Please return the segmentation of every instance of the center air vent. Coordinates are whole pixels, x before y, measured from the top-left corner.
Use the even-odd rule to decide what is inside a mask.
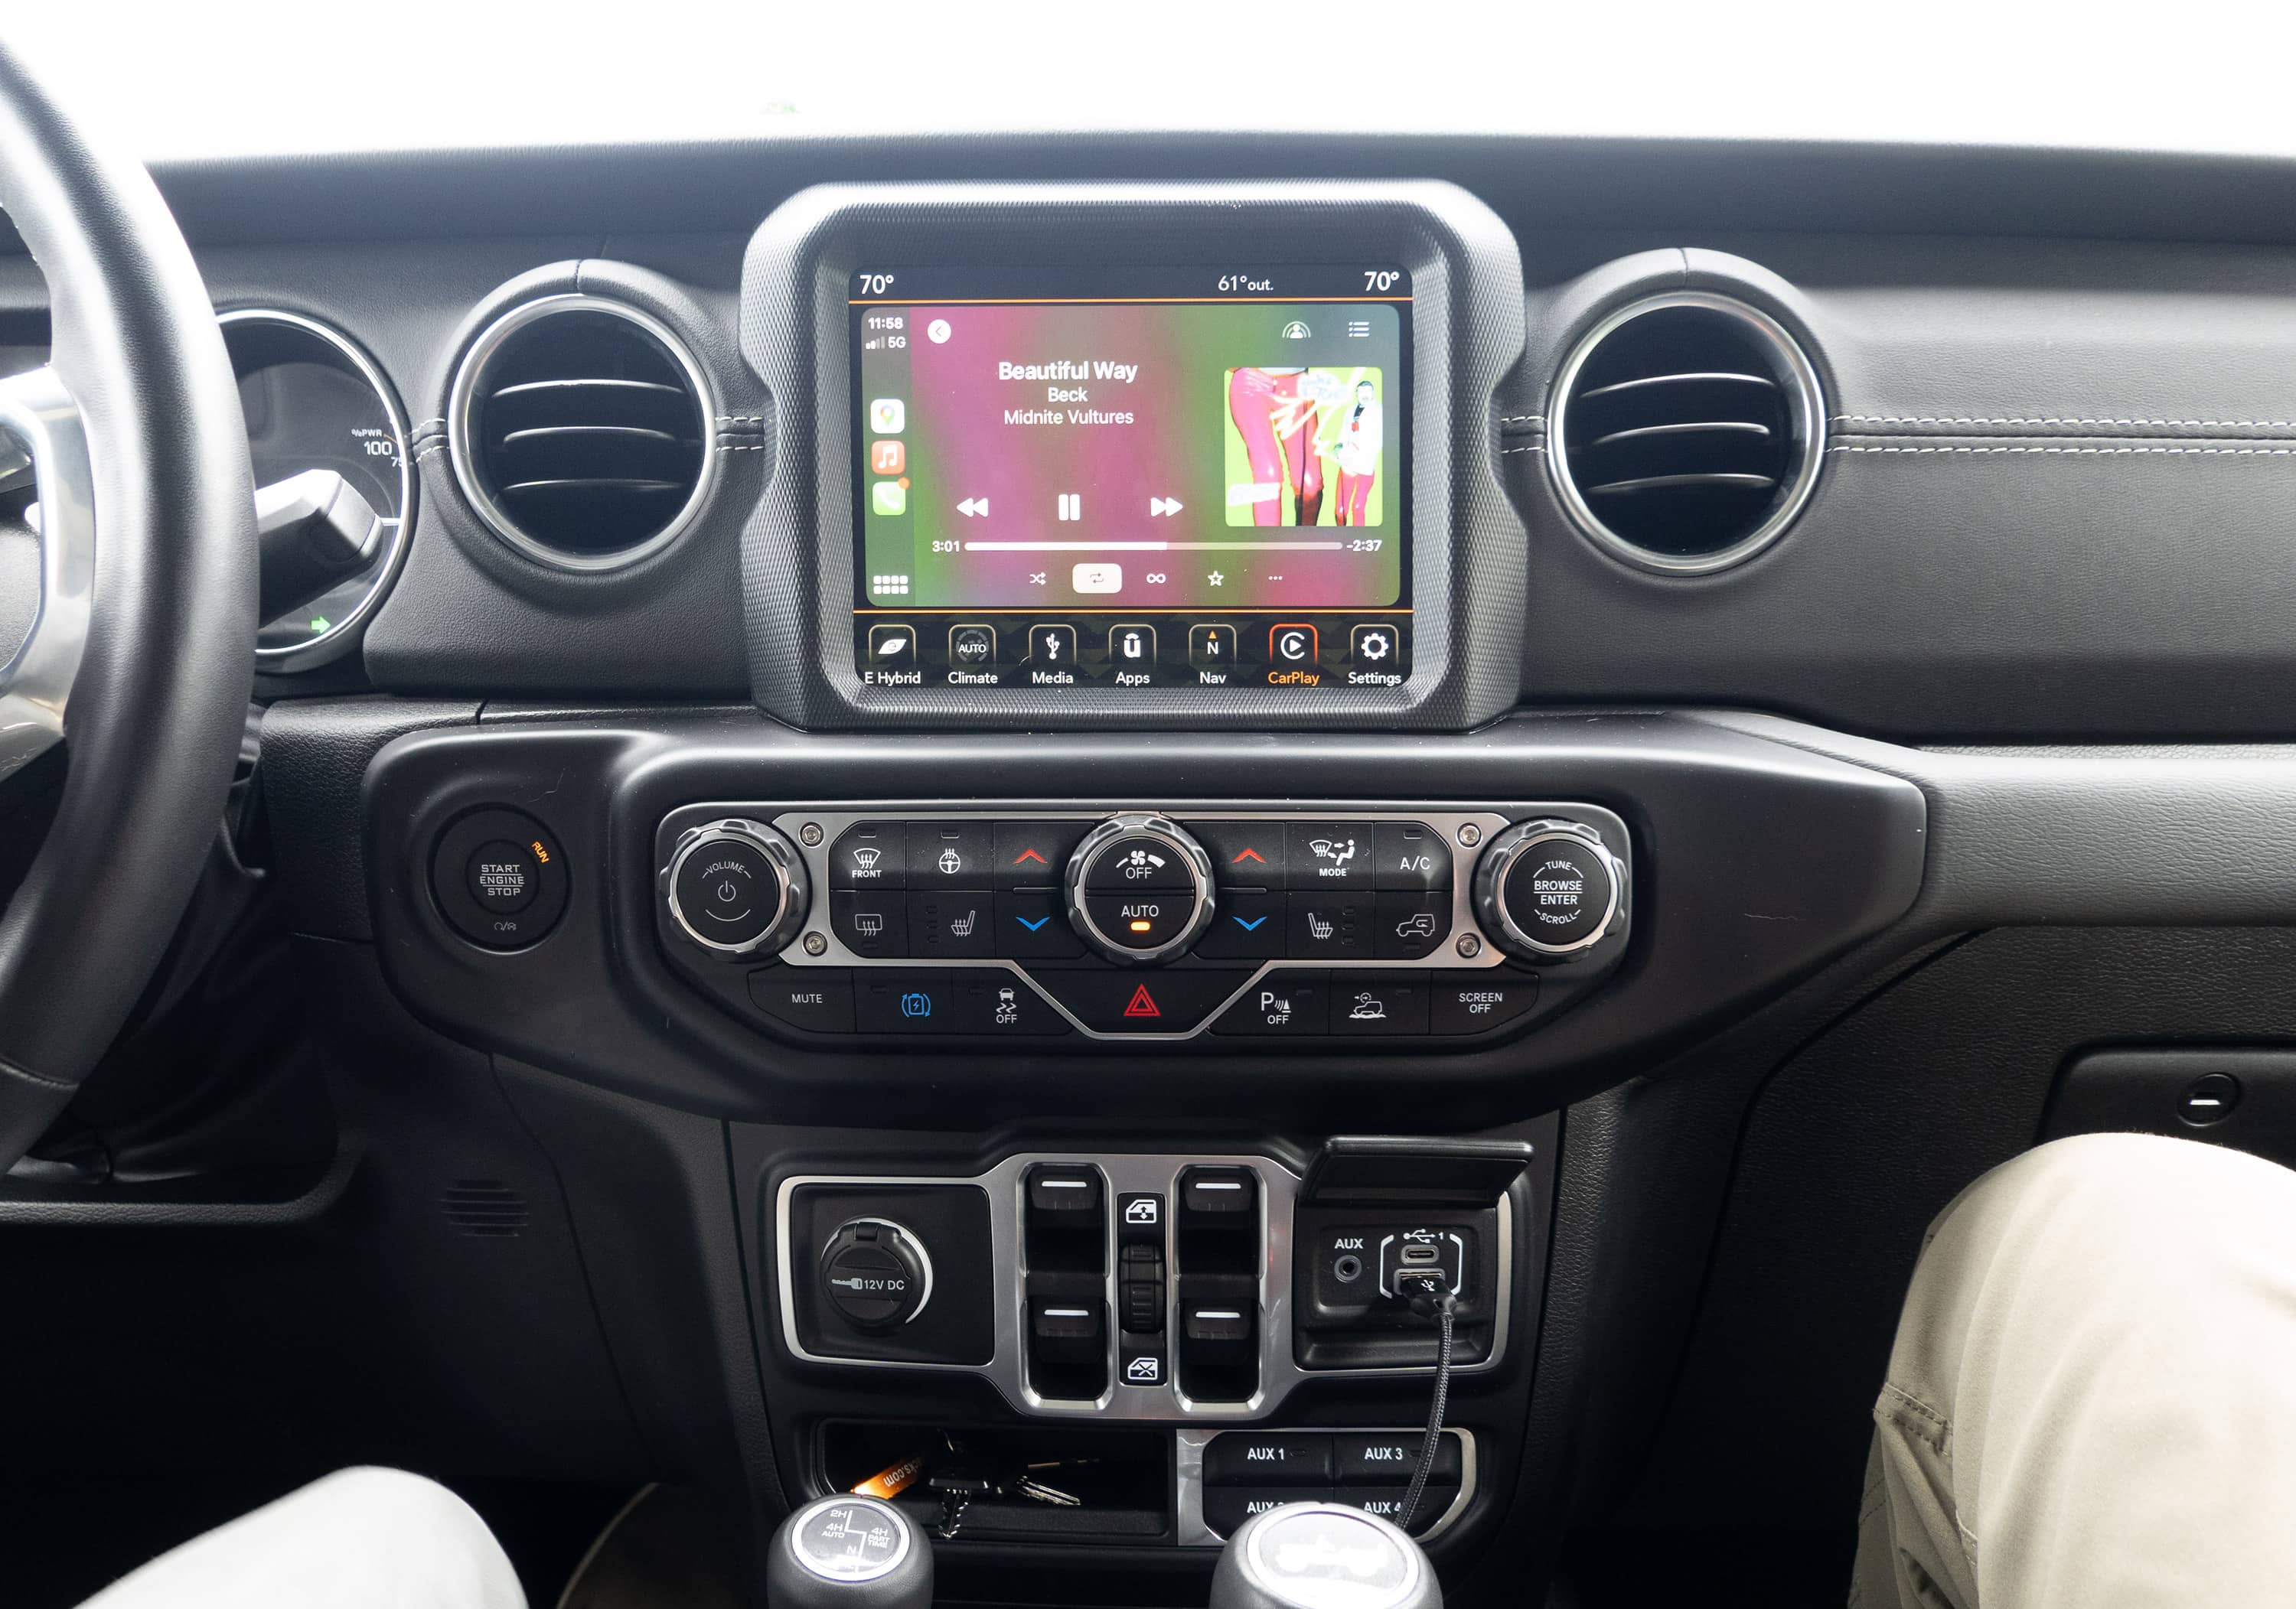
[[[1776,322],[1745,304],[1704,292],[1677,292],[1636,301],[1601,322],[1579,342],[1558,375],[1548,415],[1549,464],[1561,499],[1582,530],[1615,554],[1644,568],[1684,575],[1718,570],[1753,556],[1782,534],[1804,505],[1818,475],[1824,417],[1816,373],[1802,350]]]
[[[456,371],[449,407],[450,442],[455,470],[469,500],[496,534],[531,558],[563,569],[602,570],[629,564],[668,544],[688,524],[704,500],[711,467],[708,392],[692,358],[660,322],[620,302],[570,293],[514,307],[480,335]]]

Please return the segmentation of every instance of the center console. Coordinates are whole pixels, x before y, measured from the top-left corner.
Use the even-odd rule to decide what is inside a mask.
[[[364,882],[335,854],[308,876],[425,1022],[515,1075],[580,1082],[602,1101],[706,1123],[688,1161],[722,1310],[745,1317],[727,1392],[765,1408],[741,1433],[790,1501],[854,1491],[895,1505],[934,1535],[992,1550],[1055,1544],[1159,1567],[1196,1562],[1263,1508],[1308,1499],[1409,1521],[1443,1562],[1496,1538],[1523,1471],[1563,1108],[1724,1025],[1898,919],[1922,887],[1924,803],[1915,786],[1694,714],[1517,710],[1529,552],[1496,462],[1527,418],[1501,402],[1524,340],[1521,264],[1501,221],[1448,186],[1331,184],[1271,185],[843,185],[802,192],[758,227],[743,263],[740,353],[774,397],[739,559],[755,708],[504,709],[367,744]],[[1418,1512],[1404,1513],[1439,1376],[1449,1391]]]

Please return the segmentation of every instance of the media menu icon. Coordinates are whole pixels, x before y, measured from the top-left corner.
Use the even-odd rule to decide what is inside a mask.
[[[1072,669],[1078,655],[1076,628],[1066,625],[1040,625],[1032,627],[1029,635],[1029,657],[1032,663],[1045,668]]]

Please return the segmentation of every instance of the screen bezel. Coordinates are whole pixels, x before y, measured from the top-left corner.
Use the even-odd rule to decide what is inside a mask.
[[[1493,442],[1498,388],[1524,349],[1521,256],[1504,222],[1467,192],[1436,181],[1226,184],[824,185],[791,198],[753,235],[743,268],[742,353],[777,398],[775,468],[745,535],[743,559],[754,693],[761,708],[802,727],[1173,727],[1258,719],[1269,727],[1464,727],[1493,718],[1513,702],[1520,685],[1527,535],[1498,479]],[[849,276],[866,263],[913,262],[993,269],[1020,262],[1070,266],[1148,262],[1189,267],[1209,260],[1268,263],[1390,262],[1411,274],[1408,527],[1414,666],[1399,687],[1201,688],[866,687],[852,655],[855,543]]]

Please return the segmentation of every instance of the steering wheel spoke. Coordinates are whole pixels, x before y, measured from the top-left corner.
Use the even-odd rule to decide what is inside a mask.
[[[39,551],[36,565],[0,564],[0,584],[10,590],[0,600],[0,622],[17,622],[20,635],[0,671],[0,783],[63,738],[70,698],[85,654],[89,634],[95,564],[94,478],[83,420],[71,394],[52,368],[43,367],[0,380],[0,492],[29,479],[38,496],[29,523]],[[34,592],[29,600],[14,595],[20,587]]]

